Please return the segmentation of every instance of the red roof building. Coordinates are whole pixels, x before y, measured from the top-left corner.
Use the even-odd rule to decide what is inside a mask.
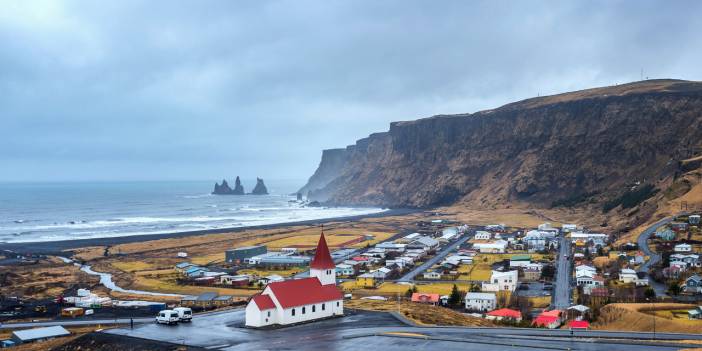
[[[258,294],[259,295],[255,295],[252,299],[254,303],[255,302],[258,308],[262,311],[271,309],[275,308],[275,304],[272,299],[268,295],[264,295]]]
[[[569,325],[568,325],[570,329],[589,329],[589,323],[588,321],[576,320],[572,320],[574,321],[570,321]]]
[[[310,269],[311,268],[322,270],[331,269],[335,269],[335,264],[331,257],[329,249],[326,242],[324,235],[322,231],[314,257],[310,265]]]
[[[502,308],[504,309],[500,309],[492,311],[487,313],[487,316],[501,319],[504,318],[509,319],[513,319],[519,321],[522,319],[522,315],[520,311],[512,310],[513,309]]]
[[[343,295],[335,285],[322,285],[318,278],[306,278],[302,279],[290,280],[279,282],[271,283],[267,286],[277,299],[282,308],[286,308],[338,300],[342,299]]]
[[[553,329],[557,328],[560,324],[560,318],[553,316],[544,315],[540,315],[531,323],[535,326],[540,327],[547,327],[545,328]]]
[[[430,303],[436,304],[439,302],[440,296],[439,294],[414,293],[413,293],[411,297],[411,302]]]

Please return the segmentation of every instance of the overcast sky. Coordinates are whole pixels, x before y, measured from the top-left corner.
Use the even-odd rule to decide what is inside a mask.
[[[236,175],[274,179],[306,179],[318,165],[322,149],[346,146],[373,132],[386,131],[391,121],[416,119],[436,114],[473,112],[534,96],[638,80],[643,67],[645,77],[702,80],[702,1],[568,1],[539,2],[535,1],[264,1],[0,1],[0,180],[139,180],[184,179],[215,180]]]

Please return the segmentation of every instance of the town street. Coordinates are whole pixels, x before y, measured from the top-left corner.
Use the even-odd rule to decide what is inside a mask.
[[[657,230],[659,228],[671,222],[674,217],[667,217],[653,224],[642,232],[637,239],[637,243],[639,248],[650,258],[636,270],[639,272],[645,272],[649,278],[649,284],[654,289],[656,296],[661,297],[667,296],[667,288],[664,284],[653,281],[648,274],[651,267],[659,262],[662,258],[662,256],[652,251],[648,245],[648,240]]]
[[[559,253],[557,259],[554,293],[552,296],[552,307],[555,309],[565,309],[571,306],[571,259],[571,243],[565,235],[561,234],[559,249]]]
[[[404,275],[396,281],[399,282],[409,282],[413,281],[415,277],[432,266],[437,263],[441,260],[451,252],[455,250],[461,245],[472,238],[474,234],[474,230],[470,230],[464,234],[462,238],[444,248],[444,249],[436,254],[426,262],[416,267],[409,272]]]

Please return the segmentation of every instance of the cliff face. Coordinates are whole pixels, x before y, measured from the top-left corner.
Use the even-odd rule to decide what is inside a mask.
[[[392,123],[388,132],[374,134],[345,149],[334,150],[334,162],[322,160],[320,166],[303,189],[309,190],[311,199],[349,205],[380,205],[398,207],[425,207],[462,202],[477,206],[493,206],[521,202],[550,207],[553,203],[604,202],[620,194],[634,184],[656,184],[680,173],[679,161],[702,154],[702,83],[670,80],[653,80],[611,87],[601,88],[526,100],[473,114],[443,115],[413,121]]]
[[[309,179],[306,185],[305,185],[296,192],[306,196],[312,191],[316,190],[318,191],[316,196],[319,198],[324,197],[319,190],[322,189],[333,180],[339,176],[347,161],[347,156],[348,154],[345,149],[330,149],[322,151],[322,158],[318,167],[314,174]]]
[[[263,180],[264,179],[258,178],[257,177],[257,182],[254,188],[251,193],[253,195],[268,195],[268,192]]]

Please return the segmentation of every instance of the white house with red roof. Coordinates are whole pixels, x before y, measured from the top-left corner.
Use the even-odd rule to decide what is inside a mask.
[[[319,240],[315,256],[310,265],[310,278],[305,278],[271,283],[259,294],[254,296],[249,302],[246,308],[246,326],[253,327],[262,327],[272,325],[287,325],[325,318],[343,314],[343,296],[341,292],[336,286],[335,265],[332,259],[323,232]]]

